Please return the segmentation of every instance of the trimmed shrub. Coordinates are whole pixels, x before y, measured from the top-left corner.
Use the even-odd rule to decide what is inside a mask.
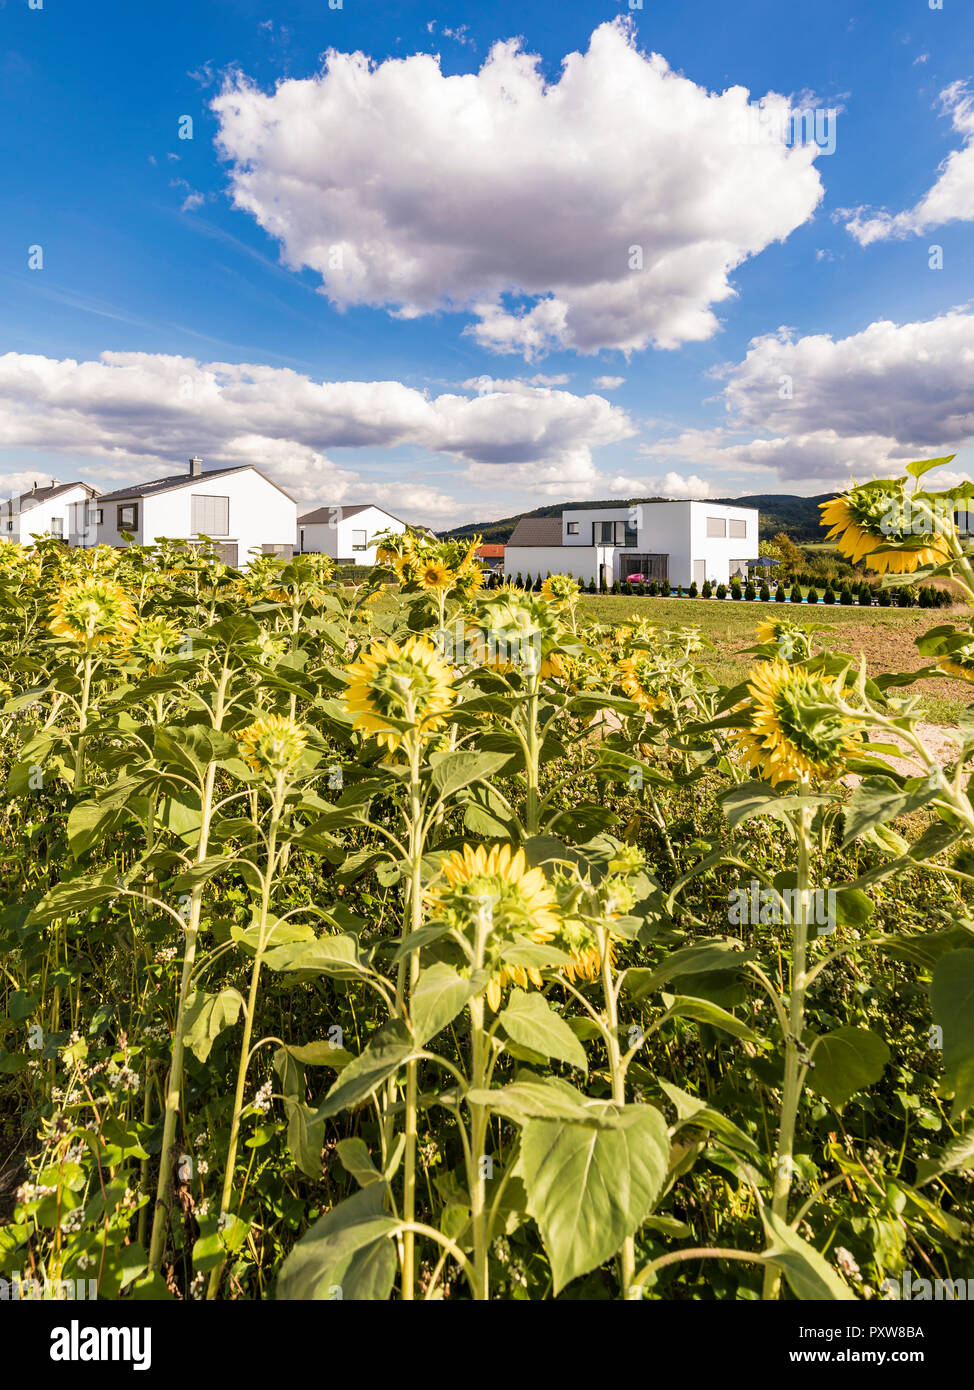
[[[591,595],[595,595],[596,591],[596,586],[594,577],[590,579],[587,592]]]
[[[723,583],[719,583],[716,590],[716,597],[722,600],[726,598],[727,592],[727,588]]]
[[[878,606],[886,608],[891,606],[892,599],[890,590],[885,588],[880,588],[877,593],[877,600]]]
[[[518,572],[515,582],[517,588],[523,588],[523,582],[521,572]]]
[[[645,582],[640,582],[636,587],[637,596],[646,597],[646,587]]]
[[[896,602],[899,607],[904,608],[914,606],[916,599],[911,585],[904,585],[899,588],[897,592]]]
[[[800,585],[796,582],[793,586],[789,597],[792,603],[802,603],[802,594]]]
[[[749,580],[746,585],[744,591],[744,598],[752,601],[755,600],[757,596],[757,592],[753,581]]]
[[[842,585],[839,600],[840,604],[844,606],[851,606],[855,603],[851,588],[847,582]]]
[[[872,588],[867,582],[861,583],[857,592],[857,598],[860,606],[872,606],[873,596]]]
[[[767,581],[762,583],[760,591],[760,600],[764,602],[769,602],[771,598],[771,594],[769,585]]]
[[[806,595],[806,602],[810,604],[817,604],[819,600],[819,595],[813,584],[808,589]]]
[[[823,603],[829,605],[834,605],[836,601],[836,595],[830,581],[826,586],[822,596]]]
[[[623,593],[629,596],[633,596],[635,592],[632,583],[627,579],[622,586]]]
[[[775,601],[779,603],[783,603],[787,602],[787,596],[786,591],[783,585],[780,583],[775,592]]]
[[[656,580],[651,580],[647,588],[648,595],[654,597],[659,594],[659,586]]]
[[[688,590],[688,596],[692,598],[698,597],[698,590],[696,582],[692,582]]]
[[[701,592],[701,596],[706,599],[712,596],[713,589],[709,580],[705,580],[702,586]]]
[[[668,580],[663,580],[660,585],[660,592],[662,596],[670,596],[671,592],[671,587]]]

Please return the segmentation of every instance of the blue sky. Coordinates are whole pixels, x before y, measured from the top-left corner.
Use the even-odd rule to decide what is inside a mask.
[[[788,6],[756,0],[644,0],[643,10],[610,5],[313,4],[295,0],[283,20],[261,3],[66,6],[56,1],[0,0],[0,119],[4,133],[0,206],[0,486],[9,491],[35,475],[80,476],[100,487],[181,469],[192,451],[211,463],[254,461],[310,505],[373,500],[433,526],[499,516],[563,498],[823,491],[848,479],[890,472],[909,457],[958,452],[950,476],[967,476],[974,419],[974,108],[974,15],[960,0],[883,0]],[[728,134],[734,115],[772,91],[800,109],[833,110],[834,153]],[[641,269],[626,262],[632,245],[643,248]]]

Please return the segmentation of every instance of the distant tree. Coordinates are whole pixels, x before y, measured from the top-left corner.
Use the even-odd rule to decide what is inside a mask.
[[[774,535],[771,543],[778,550],[778,555],[770,558],[780,558],[783,566],[787,571],[793,574],[800,570],[804,562],[804,557],[801,551],[786,533],[782,531]]]

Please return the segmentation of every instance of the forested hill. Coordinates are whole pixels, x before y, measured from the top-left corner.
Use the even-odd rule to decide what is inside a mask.
[[[835,495],[828,493],[809,497],[785,494],[764,494],[727,498],[706,499],[723,504],[757,508],[760,512],[760,534],[762,539],[768,539],[784,530],[796,543],[810,542],[824,539],[825,532],[820,525],[819,504]],[[638,498],[565,501],[544,506],[499,520],[466,524],[442,533],[444,537],[461,537],[481,533],[485,542],[506,543],[521,517],[547,517],[560,515],[565,508],[603,508],[656,503],[667,498]]]

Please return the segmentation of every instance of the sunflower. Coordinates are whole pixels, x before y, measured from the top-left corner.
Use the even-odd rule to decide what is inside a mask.
[[[948,557],[949,550],[943,535],[932,535],[929,545],[900,547],[915,534],[912,529],[912,513],[919,510],[921,515],[925,509],[914,500],[919,494],[905,495],[900,482],[883,481],[850,488],[848,492],[820,505],[822,512],[821,524],[830,527],[826,540],[837,540],[839,552],[855,563],[866,558],[869,568],[879,573],[912,573],[922,566],[942,564]]]
[[[293,770],[299,762],[307,744],[307,734],[301,725],[289,717],[272,714],[260,717],[236,735],[241,758],[256,772],[274,775],[283,775]]]
[[[513,588],[481,596],[477,607],[476,626],[466,632],[473,662],[500,671],[522,670],[527,675],[564,677],[567,668],[563,657],[555,650],[565,631],[551,605],[539,597]]]
[[[748,724],[742,729],[731,731],[749,769],[775,784],[813,776],[826,777],[840,771],[845,756],[853,751],[858,734],[850,728],[848,716],[838,702],[835,677],[827,677],[779,659],[761,664],[752,671],[749,686]]]
[[[76,582],[63,584],[56,592],[49,629],[53,635],[78,644],[88,649],[101,645],[125,645],[135,630],[137,618],[132,603],[122,587],[113,581],[94,575]]]
[[[346,682],[345,706],[353,718],[353,728],[366,735],[372,735],[391,751],[399,748],[407,736],[396,724],[410,724],[423,736],[443,725],[443,717],[456,698],[451,686],[451,671],[438,650],[422,637],[409,637],[401,647],[391,640],[373,647],[345,669]]]
[[[618,671],[619,683],[624,693],[638,704],[648,714],[665,704],[666,693],[663,684],[662,673],[645,652],[637,652],[619,662]]]
[[[413,576],[422,589],[431,592],[443,592],[452,586],[454,576],[450,569],[442,562],[434,557],[428,560],[421,560],[414,565]]]
[[[139,621],[131,640],[131,648],[146,661],[148,674],[158,674],[164,669],[168,657],[179,645],[183,636],[182,632],[169,620],[159,617],[150,617]]]
[[[563,574],[549,575],[542,584],[540,592],[542,598],[559,609],[571,607],[578,600],[579,590],[579,585],[577,580],[571,576]]]
[[[937,662],[938,667],[947,674],[974,684],[974,637],[967,641],[960,641],[953,639],[951,643],[952,649],[940,657]]]
[[[431,914],[469,935],[471,925],[481,920],[486,911],[489,925],[486,944],[486,963],[492,973],[485,993],[491,1010],[498,1010],[504,988],[509,984],[542,986],[543,981],[539,969],[504,961],[505,950],[518,938],[545,945],[557,937],[564,923],[555,891],[547,882],[541,868],[528,868],[523,848],[514,852],[508,843],[491,847],[465,845],[462,851],[452,851],[442,862],[439,879],[427,890],[426,899]]]
[[[759,623],[755,630],[755,634],[759,643],[769,643],[777,646],[779,656],[786,660],[804,660],[809,657],[811,650],[811,638],[809,629],[785,619],[768,619]]]
[[[571,958],[569,963],[561,967],[562,973],[570,982],[583,981],[591,982],[597,978],[602,968],[602,958],[595,933],[581,921],[574,919],[564,922],[558,944]],[[614,963],[615,956],[613,943],[607,938],[608,957],[610,965]]]

